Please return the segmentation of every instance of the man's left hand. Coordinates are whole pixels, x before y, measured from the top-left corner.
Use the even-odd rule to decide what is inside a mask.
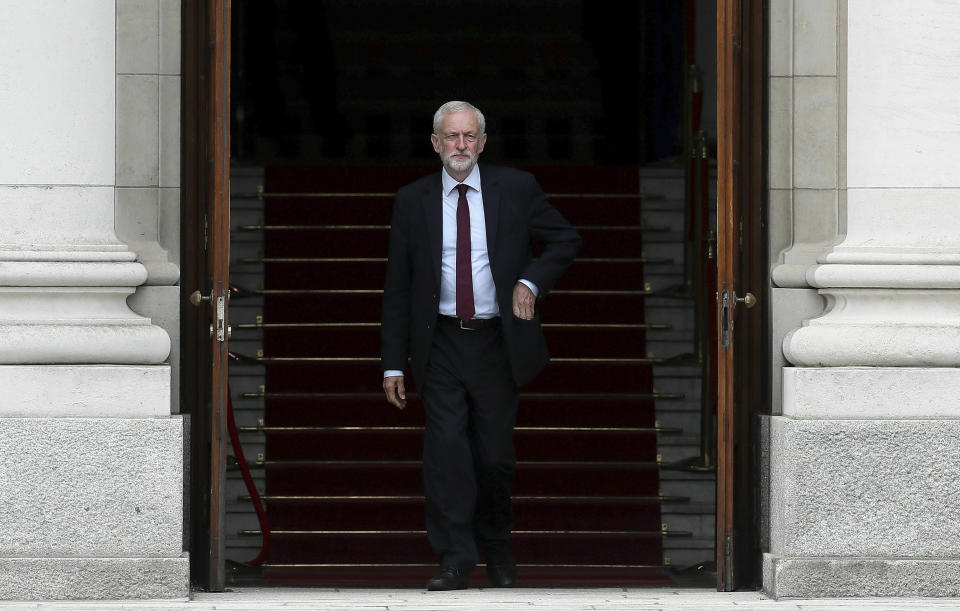
[[[526,320],[530,320],[534,317],[536,297],[529,287],[519,281],[515,286],[513,294],[513,302],[512,304],[514,316]]]

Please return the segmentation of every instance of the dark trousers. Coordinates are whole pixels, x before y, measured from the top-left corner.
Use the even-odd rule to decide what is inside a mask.
[[[421,393],[426,415],[423,464],[426,499],[426,526],[428,537],[441,565],[471,570],[478,561],[478,548],[488,557],[504,548],[513,523],[510,495],[514,476],[515,458],[512,435],[517,413],[518,390],[513,380],[500,326],[473,331],[460,329],[456,324],[441,320],[438,324]]]

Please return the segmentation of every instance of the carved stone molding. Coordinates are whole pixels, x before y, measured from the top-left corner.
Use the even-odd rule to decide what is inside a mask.
[[[826,311],[820,316],[804,322],[802,327],[787,334],[783,342],[784,355],[793,365],[809,367],[832,366],[957,367],[960,361],[960,290],[832,288],[818,291],[827,301]]]

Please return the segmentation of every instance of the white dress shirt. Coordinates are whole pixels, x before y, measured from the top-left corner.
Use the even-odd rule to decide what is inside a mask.
[[[461,182],[469,187],[466,194],[470,219],[471,263],[475,312],[474,319],[489,319],[500,315],[487,247],[486,228],[479,165],[474,165],[472,172]],[[443,218],[442,233],[441,280],[439,303],[439,314],[456,317],[456,261],[458,190],[459,183],[442,168],[442,214]],[[537,296],[538,289],[533,282],[520,279]],[[402,371],[390,370],[384,372],[384,377],[404,375]]]
[[[486,228],[479,168],[476,164],[462,183],[469,187],[466,194],[469,210],[472,278],[475,311],[474,318],[481,319],[493,318],[500,315],[487,249]],[[442,172],[442,214],[443,222],[439,314],[449,316],[456,316],[456,280],[457,214],[459,195],[457,188],[459,184],[444,168]]]

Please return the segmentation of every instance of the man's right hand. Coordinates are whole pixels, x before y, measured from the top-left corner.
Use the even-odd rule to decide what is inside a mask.
[[[404,376],[388,376],[383,379],[383,387],[388,402],[401,410],[405,408],[406,404],[404,381]]]

